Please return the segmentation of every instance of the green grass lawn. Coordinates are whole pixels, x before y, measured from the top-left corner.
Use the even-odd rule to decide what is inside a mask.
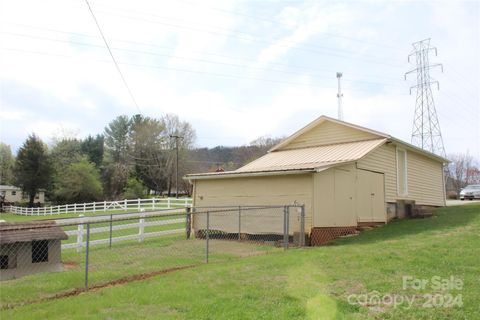
[[[0,319],[231,319],[480,319],[480,204],[438,209],[434,217],[426,219],[394,221],[385,226],[365,232],[358,236],[339,239],[328,246],[288,250],[270,250],[269,254],[259,255],[241,254],[250,250],[235,242],[212,242],[214,257],[208,265],[200,263],[194,268],[160,275],[149,279],[101,289],[76,296],[5,309],[0,312]],[[45,295],[51,286],[46,284],[39,288],[34,276],[25,280],[19,279],[15,285],[0,283],[1,302],[23,300],[27,294]],[[463,281],[462,290],[439,290],[427,285],[424,290],[402,289],[403,276],[429,280],[436,276],[446,279],[452,276]],[[363,306],[349,304],[349,297],[374,292],[380,295],[401,295],[416,299],[410,309],[405,304],[395,307],[384,304]],[[169,262],[159,257],[155,258],[155,251],[148,251],[149,259],[122,266],[121,262],[106,273],[137,270],[141,271],[165,267]],[[427,307],[429,294],[443,296],[461,294],[463,307]],[[51,282],[61,287],[63,274],[49,274]],[[171,242],[175,251],[182,257],[181,242]],[[112,257],[106,257],[103,263],[98,255],[99,266],[105,267]],[[120,252],[114,255],[122,262]],[[130,251],[125,243],[124,254]],[[227,251],[231,255],[226,260]]]

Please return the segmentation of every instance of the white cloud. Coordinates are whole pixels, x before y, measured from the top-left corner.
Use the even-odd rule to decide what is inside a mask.
[[[405,140],[409,139],[414,109],[414,97],[408,97],[407,85],[393,84],[393,89],[354,81],[359,80],[382,83],[387,78],[399,79],[409,67],[403,62],[410,49],[410,43],[428,35],[439,50],[439,56],[433,60],[444,63],[445,74],[432,73],[441,83],[441,91],[434,92],[447,150],[461,151],[468,149],[480,159],[480,132],[476,123],[480,122],[478,90],[480,65],[479,58],[478,4],[467,2],[453,4],[430,2],[322,2],[312,1],[290,2],[245,2],[241,1],[175,2],[113,0],[102,1],[90,0],[112,48],[154,52],[161,55],[151,55],[114,49],[115,57],[142,111],[147,115],[160,116],[168,112],[176,113],[198,127],[200,144],[207,145],[245,143],[259,136],[269,134],[275,136],[288,134],[322,114],[336,116],[336,80],[333,72],[326,73],[321,70],[344,71],[344,111],[346,120],[392,134]],[[1,1],[0,47],[18,51],[0,49],[0,84],[6,88],[13,82],[23,90],[16,93],[1,91],[0,100],[3,111],[0,115],[2,140],[17,145],[33,130],[47,138],[62,126],[80,130],[80,135],[101,132],[104,125],[120,114],[132,114],[137,112],[100,37],[87,7],[81,2],[53,0],[39,2],[25,0]],[[257,68],[272,68],[279,62],[308,68],[281,67],[291,72],[283,74]],[[332,49],[313,52],[294,50],[293,46],[326,47]],[[219,62],[214,64],[162,56],[171,55]],[[67,41],[83,42],[101,46],[95,47],[76,45]],[[282,84],[244,79],[257,78],[283,82]],[[220,62],[246,65],[241,68],[225,65]],[[213,76],[208,73],[227,74],[230,78]],[[200,72],[192,73],[173,70],[176,68]],[[49,41],[34,37],[46,37],[61,41]],[[138,67],[127,64],[135,64],[160,67]],[[91,35],[86,38],[69,32]],[[240,31],[251,35],[235,33],[224,37],[234,31]],[[219,56],[235,56],[241,59],[224,58]],[[68,33],[50,31],[38,28],[52,29]],[[43,52],[59,56],[42,55],[37,52]],[[341,34],[347,37],[335,37],[330,34]],[[12,35],[4,32],[23,34],[27,36]],[[397,63],[397,68],[385,65]]]

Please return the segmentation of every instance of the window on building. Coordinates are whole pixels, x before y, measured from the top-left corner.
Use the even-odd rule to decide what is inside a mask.
[[[48,240],[42,240],[38,241],[32,241],[32,263],[47,262],[48,260]]]
[[[16,191],[11,191],[12,196],[13,195],[16,195]]]
[[[0,269],[8,269],[9,266],[8,255],[0,255]]]
[[[398,149],[397,150],[397,191],[399,196],[406,196],[408,193],[408,189],[407,168],[407,154],[406,150]]]

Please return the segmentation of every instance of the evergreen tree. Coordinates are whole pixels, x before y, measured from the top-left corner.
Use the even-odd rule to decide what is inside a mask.
[[[32,207],[34,203],[35,196],[40,188],[47,188],[51,179],[52,170],[46,146],[44,144],[35,134],[31,134],[27,139],[19,150],[15,163],[14,171],[17,185],[28,195],[29,202],[29,206]]]

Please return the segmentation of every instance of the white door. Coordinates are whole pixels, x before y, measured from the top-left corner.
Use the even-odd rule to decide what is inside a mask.
[[[357,218],[355,210],[355,168],[352,166],[347,166],[340,168],[333,168],[319,173],[315,173],[314,178],[314,216],[313,227],[344,227],[357,225]]]
[[[384,174],[359,169],[357,172],[357,180],[356,191],[357,197],[356,205],[357,213],[357,218],[359,222],[385,222],[386,220],[385,200],[384,191]]]
[[[339,169],[334,169],[335,179],[334,191],[335,199],[335,216],[338,226],[350,226],[355,225],[354,217],[355,213],[354,206],[354,184],[352,180],[352,172],[350,171]]]

